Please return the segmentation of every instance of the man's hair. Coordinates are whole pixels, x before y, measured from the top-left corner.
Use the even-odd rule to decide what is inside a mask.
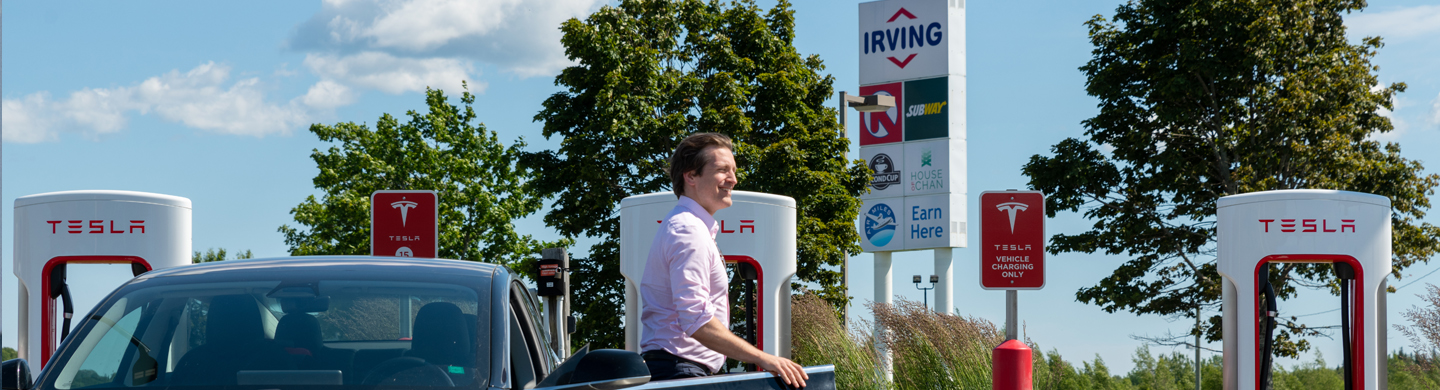
[[[718,133],[707,133],[692,134],[681,141],[670,158],[669,174],[672,180],[672,188],[677,197],[684,194],[685,183],[684,174],[700,170],[710,162],[706,156],[701,154],[707,147],[718,146],[728,149],[733,153],[735,148],[732,141],[728,136]]]

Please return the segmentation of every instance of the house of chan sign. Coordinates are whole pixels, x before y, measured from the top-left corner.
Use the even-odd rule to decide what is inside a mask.
[[[936,309],[950,313],[952,291],[951,248],[966,246],[967,233],[966,218],[965,22],[963,0],[887,0],[859,4],[859,42],[860,95],[887,95],[895,97],[896,106],[886,112],[860,113],[860,155],[876,173],[863,200],[858,227],[863,249],[876,255],[876,302],[890,302],[890,252],[933,249],[941,283],[936,286]]]

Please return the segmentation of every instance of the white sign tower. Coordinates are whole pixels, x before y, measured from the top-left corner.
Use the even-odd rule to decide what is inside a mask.
[[[875,302],[893,303],[891,252],[932,249],[939,282],[936,286],[936,310],[943,313],[953,312],[953,248],[966,246],[966,209],[965,24],[963,0],[887,0],[859,4],[859,32],[860,95],[893,95],[897,105],[886,112],[860,113],[860,155],[875,172],[868,194],[862,195],[863,204],[858,228],[863,250],[875,253]]]

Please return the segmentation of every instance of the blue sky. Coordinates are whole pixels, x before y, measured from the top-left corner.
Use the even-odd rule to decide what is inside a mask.
[[[194,202],[194,248],[250,249],[258,256],[283,256],[287,250],[276,227],[293,223],[288,210],[316,191],[310,181],[317,172],[309,153],[327,146],[307,131],[309,123],[374,122],[382,114],[422,108],[425,85],[456,92],[463,78],[477,95],[476,109],[482,121],[508,143],[522,136],[532,150],[553,147],[532,119],[544,98],[557,91],[552,77],[566,65],[557,24],[570,17],[583,17],[608,2],[601,0],[386,1],[330,0],[319,2],[275,1],[219,2],[164,1],[59,3],[36,1],[6,1],[3,16],[3,222],[9,228],[14,198],[45,192],[86,189],[134,190],[185,196]],[[1063,138],[1082,135],[1080,122],[1096,113],[1095,100],[1085,95],[1080,67],[1091,51],[1082,22],[1097,14],[1112,15],[1117,1],[969,1],[967,5],[969,188],[970,216],[980,191],[1025,187],[1019,167]],[[1401,143],[1406,157],[1427,163],[1434,173],[1440,158],[1440,40],[1440,7],[1419,1],[1378,1],[1363,13],[1347,16],[1351,38],[1379,34],[1388,44],[1375,59],[1381,83],[1406,82],[1410,90],[1400,95],[1391,116],[1398,129],[1379,138]],[[1075,290],[1092,284],[1126,259],[1116,256],[1064,254],[1050,257],[1047,288],[1019,294],[1024,331],[1044,349],[1057,348],[1072,362],[1101,355],[1114,371],[1129,371],[1131,353],[1141,344],[1129,336],[1182,332],[1188,322],[1105,312],[1074,300]],[[857,2],[796,0],[798,51],[821,56],[840,90],[857,91]],[[1003,321],[1003,293],[978,289],[974,248],[956,249],[955,301],[960,313]],[[15,346],[15,279],[13,275],[11,229],[1,229],[4,345]],[[919,300],[909,275],[932,273],[930,252],[896,253],[894,293]],[[860,304],[873,297],[870,254],[851,258],[852,294]],[[1421,303],[1414,297],[1433,276],[1391,295],[1391,322],[1399,322],[1399,310]],[[1296,315],[1327,311],[1333,297],[1312,293],[1282,309]],[[1090,224],[1074,214],[1050,220],[1050,232],[1077,232]],[[519,223],[521,230],[547,239],[557,236],[534,216]],[[1440,268],[1439,262],[1410,268],[1401,286]],[[107,287],[77,292],[82,306],[109,291]],[[1339,353],[1338,343],[1318,339],[1317,349],[1332,357]],[[1392,331],[1391,349],[1411,343]],[[1322,313],[1311,324],[1331,325]]]

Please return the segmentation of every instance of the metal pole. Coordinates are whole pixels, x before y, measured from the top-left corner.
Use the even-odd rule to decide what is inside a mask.
[[[1195,340],[1195,390],[1201,390],[1201,381],[1202,377],[1201,362],[1201,308],[1197,297],[1195,327],[1196,331]]]
[[[848,277],[848,254],[842,260],[842,287],[846,298],[846,303],[842,308],[842,328],[848,329],[849,318],[848,313],[850,304],[849,300]],[[847,124],[848,111],[845,97],[848,93],[845,91],[840,91],[838,101],[839,133],[840,139],[846,139],[848,129]]]
[[[953,314],[956,309],[953,303],[953,248],[938,248],[934,250],[934,274],[939,276],[939,283],[935,286],[937,297],[935,312],[943,314]]]
[[[560,356],[564,356],[568,357],[571,353],[571,348],[570,335],[572,330],[570,326],[571,310],[570,268],[568,254],[562,248],[560,256],[562,271],[562,275],[564,283],[563,294],[561,298],[561,315],[560,322],[563,330],[560,333]]]
[[[545,297],[545,313],[547,318],[549,334],[552,335],[551,340],[551,349],[563,357],[568,357],[561,353],[561,333],[563,329],[561,320],[560,309],[560,305],[558,301],[558,297],[553,296]]]
[[[891,252],[874,252],[874,275],[875,297],[874,302],[878,304],[893,305]],[[874,335],[878,350],[882,357],[882,364],[887,380],[893,380],[892,356],[882,341],[884,330],[877,319]]]
[[[1006,340],[1018,340],[1017,290],[1006,290]]]

